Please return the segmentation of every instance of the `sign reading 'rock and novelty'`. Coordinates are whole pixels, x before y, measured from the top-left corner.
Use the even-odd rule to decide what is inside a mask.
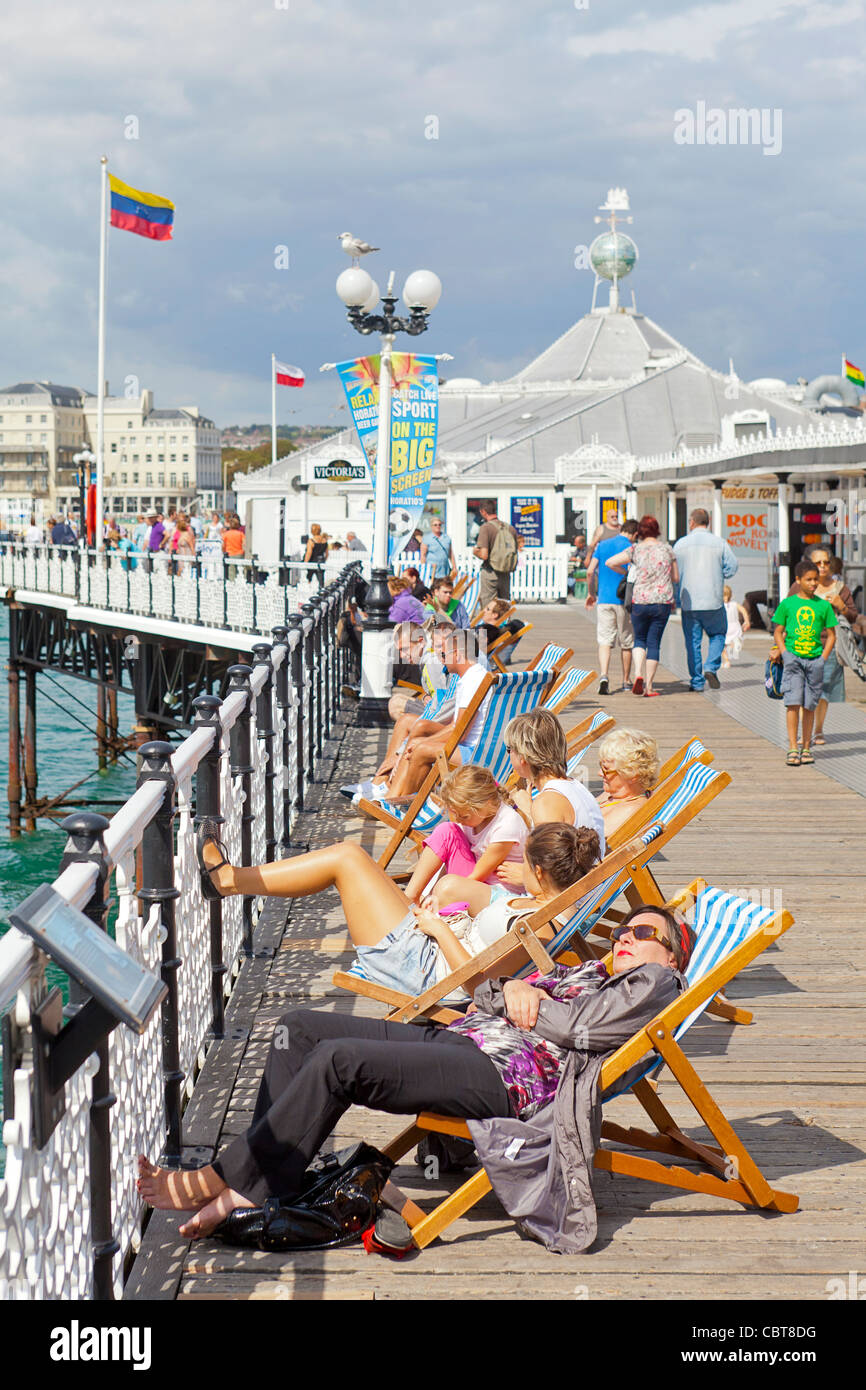
[[[438,425],[438,379],[436,358],[411,354],[392,353],[391,442],[391,480],[389,506],[389,564],[399,555],[420,521],[432,477]],[[375,355],[337,365],[369,471],[374,491],[378,440],[380,356]]]

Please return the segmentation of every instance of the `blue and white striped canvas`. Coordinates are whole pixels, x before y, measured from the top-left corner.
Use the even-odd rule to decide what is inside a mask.
[[[624,874],[620,871],[606,880],[577,904],[569,918],[546,948],[549,954],[553,956],[566,949],[578,930],[584,936],[594,920],[612,905],[621,891]],[[705,788],[722,775],[718,772],[699,763],[689,770],[678,789],[660,809],[654,821],[639,834],[643,844],[647,846],[660,837],[668,823]],[[518,974],[530,973],[536,967],[529,965]]]
[[[586,678],[590,673],[586,670],[575,668],[569,668],[562,675],[556,689],[552,702],[559,708],[564,707],[568,702],[569,697]]]
[[[574,775],[576,770],[588,751],[591,745],[587,744],[570,758],[567,764],[567,776],[571,779]],[[593,717],[588,732],[593,734],[610,716],[603,711],[598,711]]]
[[[421,720],[432,720],[436,718],[438,710],[446,703],[455,699],[457,686],[459,678],[456,674],[452,674],[448,678],[444,687],[437,693],[435,698],[430,700],[420,716]]]
[[[480,573],[470,579],[463,594],[461,595],[460,600],[471,620],[479,600],[481,582]]]
[[[690,987],[698,983],[716,966],[740,946],[752,932],[764,926],[773,916],[776,909],[709,887],[700,893],[695,903],[693,927],[695,943],[690,961],[684,973]],[[637,1082],[660,1068],[662,1061],[654,1056],[640,1072],[631,1070],[618,1086],[604,1096],[606,1101],[628,1090]],[[711,995],[696,1007],[674,1030],[674,1036],[678,1041],[702,1013],[715,995]]]
[[[567,648],[548,643],[542,651],[534,669],[540,671],[551,671],[555,664],[565,655]]]

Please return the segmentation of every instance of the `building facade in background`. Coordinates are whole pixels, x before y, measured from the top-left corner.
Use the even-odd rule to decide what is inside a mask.
[[[151,509],[190,508],[199,494],[207,504],[221,488],[221,458],[219,430],[195,405],[156,409],[152,391],[146,390],[131,398],[106,396],[105,404],[104,462],[106,514],[122,521]],[[45,382],[22,382],[0,390],[0,529],[19,529],[33,512],[45,518],[54,513],[77,513],[81,489],[74,455],[86,447],[95,455],[97,432],[97,396],[82,389]]]

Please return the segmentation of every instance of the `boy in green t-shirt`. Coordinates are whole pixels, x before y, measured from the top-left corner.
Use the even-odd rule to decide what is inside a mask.
[[[796,567],[795,573],[801,593],[783,598],[774,614],[775,638],[783,657],[782,693],[786,709],[787,730],[789,739],[788,765],[813,764],[815,760],[810,748],[815,710],[822,695],[824,663],[835,645],[836,614],[830,603],[814,597],[818,581],[818,571],[812,560],[803,560]],[[802,709],[802,753],[798,746],[798,731]]]

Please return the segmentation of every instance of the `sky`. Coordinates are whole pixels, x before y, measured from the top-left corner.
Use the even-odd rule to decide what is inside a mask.
[[[842,354],[866,367],[863,303],[864,152],[864,0],[732,0],[728,3],[610,0],[443,0],[431,7],[319,0],[139,0],[133,5],[32,0],[4,15],[0,232],[0,386],[37,378],[95,389],[100,155],[121,179],[176,203],[174,241],[158,244],[116,229],[109,232],[106,372],[113,394],[148,386],[157,406],[194,404],[221,426],[270,419],[270,352],[307,372],[303,390],[280,389],[277,418],[286,424],[347,424],[338,379],[319,366],[376,349],[349,326],[333,285],[348,262],[337,237],[345,229],[382,248],[365,263],[382,288],[393,268],[398,288],[413,268],[432,268],[443,281],[443,295],[416,350],[453,354],[442,375],[501,380],[527,363],[591,307],[593,272],[575,267],[575,250],[599,233],[593,219],[610,186],[628,188],[640,259],[622,294],[710,365],[741,376],[813,377],[838,371]],[[764,143],[709,144],[697,114],[736,108],[764,110]],[[280,247],[288,248],[288,268],[277,268]]]

